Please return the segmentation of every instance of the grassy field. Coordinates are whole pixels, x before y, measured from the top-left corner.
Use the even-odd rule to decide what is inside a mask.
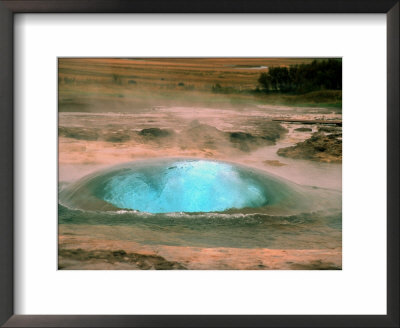
[[[257,80],[261,72],[266,72],[270,66],[286,66],[303,63],[310,63],[314,58],[146,58],[127,59],[119,58],[60,58],[58,79],[59,85],[59,111],[134,111],[139,109],[157,106],[197,106],[239,107],[263,104],[309,106],[341,108],[341,91],[322,91],[301,95],[294,95],[266,94],[254,91],[259,87]]]

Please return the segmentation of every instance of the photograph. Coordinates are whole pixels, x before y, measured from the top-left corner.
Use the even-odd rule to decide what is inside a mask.
[[[58,57],[57,70],[58,98],[58,270],[342,270],[342,58],[338,57],[187,57],[108,58],[100,57]]]

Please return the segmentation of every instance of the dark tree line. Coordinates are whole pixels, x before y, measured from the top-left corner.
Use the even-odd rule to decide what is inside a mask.
[[[290,92],[297,93],[304,93],[319,90],[324,90],[328,89],[333,90],[342,90],[342,59],[330,59],[320,61],[315,60],[310,64],[291,65],[290,67],[270,67],[267,73],[261,73],[258,81],[265,92],[276,91],[286,93]]]

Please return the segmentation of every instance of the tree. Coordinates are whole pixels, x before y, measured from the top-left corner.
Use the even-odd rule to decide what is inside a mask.
[[[342,63],[341,59],[330,59],[319,61],[315,60],[310,64],[292,65],[289,67],[270,67],[267,73],[264,72],[260,74],[258,81],[264,92],[275,91],[285,93],[290,92],[303,93],[313,91],[326,89],[337,90],[341,90],[342,86]]]

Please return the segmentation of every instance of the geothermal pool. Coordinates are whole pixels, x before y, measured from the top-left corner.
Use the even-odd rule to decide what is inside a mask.
[[[130,162],[96,172],[63,187],[59,194],[59,228],[63,242],[78,248],[90,248],[131,247],[134,251],[156,253],[184,264],[187,268],[251,268],[267,261],[261,255],[249,258],[240,251],[269,249],[281,252],[293,250],[307,250],[313,252],[333,252],[334,256],[338,256],[341,239],[341,193],[335,190],[299,185],[265,171],[229,162],[187,158],[165,158]],[[195,253],[207,251],[216,252],[219,264],[210,264],[212,257],[207,256],[195,259]],[[228,250],[237,250],[228,264],[222,264],[223,253]],[[289,260],[287,267],[292,268]]]
[[[113,167],[107,170],[101,171],[82,179],[68,187],[60,193],[60,203],[69,207],[87,210],[131,210],[149,213],[204,212],[222,212],[230,210],[247,210],[256,209],[264,211],[306,210],[314,203],[316,190],[299,186],[283,179],[262,171],[240,165],[220,161],[197,159],[159,159],[155,160],[139,161]],[[321,189],[318,193],[328,192]]]

